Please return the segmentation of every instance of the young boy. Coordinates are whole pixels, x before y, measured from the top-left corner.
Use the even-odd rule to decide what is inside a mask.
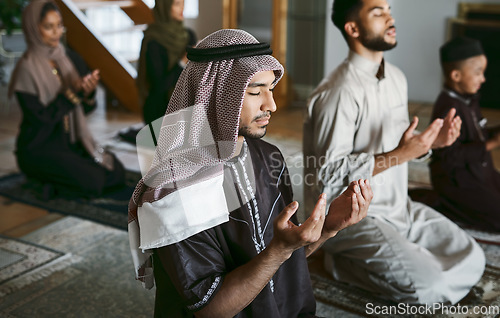
[[[458,139],[449,147],[435,150],[430,166],[431,170],[431,178],[434,189],[439,193],[442,206],[445,213],[451,218],[468,226],[496,231],[500,231],[500,175],[493,165],[491,154],[491,150],[500,147],[500,134],[498,129],[486,129],[486,119],[482,117],[480,109],[478,91],[485,80],[484,74],[487,64],[487,59],[479,41],[464,37],[458,37],[442,45],[440,52],[441,63],[445,78],[444,86],[434,106],[432,119],[444,117],[451,108],[455,108],[462,120],[461,133]]]

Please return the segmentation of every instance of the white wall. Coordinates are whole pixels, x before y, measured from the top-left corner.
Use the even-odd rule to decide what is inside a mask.
[[[340,64],[346,57],[348,53],[348,48],[346,43],[340,32],[333,24],[331,20],[331,17],[333,1],[329,0],[327,3],[326,15],[327,15],[326,23],[325,42],[325,58],[324,62],[325,68],[325,72],[324,76],[326,76]]]
[[[199,0],[199,15],[197,19],[190,19],[186,18],[184,22],[185,25],[190,28],[193,29],[197,36],[198,40],[201,40],[208,35],[222,28],[222,0]]]
[[[441,71],[439,63],[439,48],[446,40],[448,18],[457,16],[459,2],[478,3],[495,3],[500,4],[500,0],[392,0],[390,2],[397,31],[398,47],[386,53],[385,58],[390,62],[401,68],[408,78],[409,90],[409,101],[433,102],[439,93],[442,81]],[[325,74],[329,73],[346,58],[348,50],[347,46],[339,31],[333,24],[330,19],[326,31]],[[333,2],[329,0],[327,12],[329,18]]]

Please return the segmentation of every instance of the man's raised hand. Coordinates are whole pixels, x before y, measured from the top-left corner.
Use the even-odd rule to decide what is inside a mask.
[[[443,125],[437,137],[432,146],[432,148],[440,148],[449,146],[453,144],[460,134],[461,127],[462,121],[460,116],[456,115],[456,109],[452,108],[447,114],[443,121]]]
[[[373,197],[373,193],[368,180],[360,179],[359,180],[351,182],[346,190],[330,204],[329,211],[325,219],[324,234],[330,237],[334,236],[339,231],[351,225],[355,224],[366,217],[369,205]]]
[[[436,119],[420,134],[414,134],[415,130],[418,124],[418,117],[414,117],[410,125],[401,138],[398,146],[396,149],[399,153],[400,164],[417,158],[426,154],[432,146],[438,135],[443,125],[443,119]]]
[[[317,242],[321,236],[325,219],[326,201],[326,195],[322,194],[310,216],[304,223],[299,226],[290,221],[290,219],[297,210],[299,204],[295,201],[293,202],[283,209],[283,210],[274,221],[274,235],[269,247],[274,247],[287,258],[296,250],[304,246]]]

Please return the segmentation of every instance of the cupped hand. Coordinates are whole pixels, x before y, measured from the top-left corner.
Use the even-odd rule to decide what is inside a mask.
[[[99,70],[95,70],[92,72],[84,76],[81,81],[81,88],[85,96],[87,96],[91,94],[96,88],[99,82],[100,78]]]
[[[321,236],[323,225],[325,220],[326,200],[326,195],[322,194],[310,216],[304,223],[299,226],[294,224],[290,219],[294,215],[298,208],[298,203],[295,201],[290,204],[286,207],[283,210],[274,221],[274,235],[269,247],[274,247],[287,258],[296,250],[302,247],[317,242]]]
[[[462,121],[460,116],[456,115],[456,109],[452,108],[447,114],[443,121],[443,125],[439,133],[432,146],[432,148],[440,148],[447,147],[453,144],[459,136],[461,128]]]
[[[491,138],[486,142],[486,150],[489,151],[496,150],[494,149],[500,148],[500,132],[498,132]]]
[[[337,232],[362,220],[367,214],[368,208],[373,197],[373,192],[368,180],[360,179],[359,180],[351,182],[346,190],[330,204],[324,227],[325,235],[334,236]]]
[[[426,129],[426,130],[419,134],[415,134],[415,130],[418,124],[418,117],[414,117],[413,120],[408,128],[404,133],[400,140],[397,150],[399,150],[401,159],[404,162],[420,157],[426,154],[432,146],[438,135],[443,125],[443,119],[435,119]]]

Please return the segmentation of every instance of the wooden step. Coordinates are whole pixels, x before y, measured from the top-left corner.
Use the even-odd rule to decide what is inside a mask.
[[[141,0],[72,0],[73,4],[80,10],[84,11],[93,8],[107,7],[114,6],[118,7],[124,11],[136,25],[145,24],[151,24],[154,20],[151,9],[148,5]]]
[[[115,53],[113,48],[104,41],[103,37],[92,25],[87,17],[76,7],[76,3],[70,0],[55,0],[60,9],[67,31],[67,41],[68,45],[82,56],[91,69],[100,69],[101,83],[105,85],[113,94],[122,105],[128,109],[135,112],[139,111],[138,98],[138,94],[135,80],[137,73],[136,69],[123,57]]]
[[[117,6],[121,8],[125,8],[132,7],[136,5],[136,2],[131,0],[123,0],[119,1],[76,1],[74,2],[77,8],[81,10],[85,10],[91,8],[105,7],[112,6]]]

